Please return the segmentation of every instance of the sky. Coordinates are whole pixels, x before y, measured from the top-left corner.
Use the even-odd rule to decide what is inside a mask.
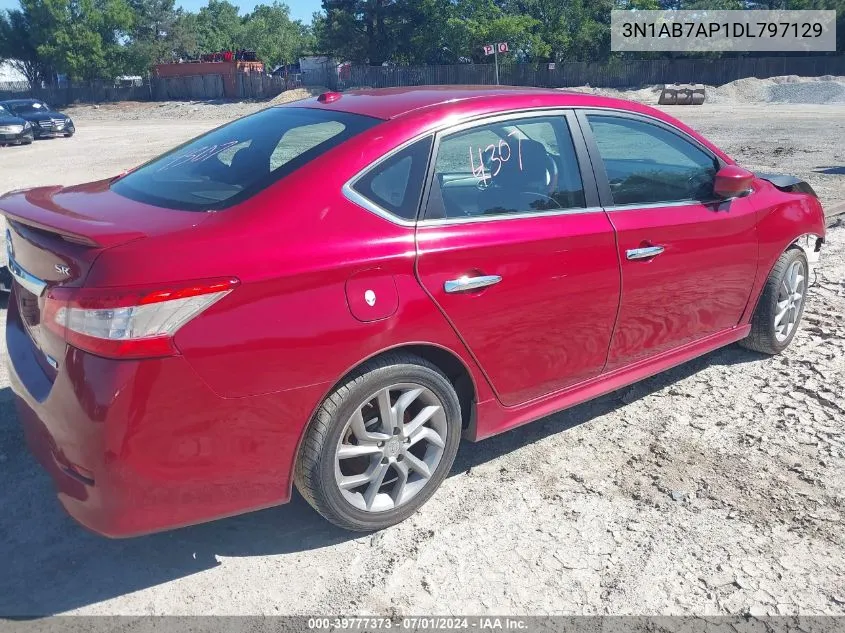
[[[321,0],[281,0],[289,6],[292,18],[301,20],[310,24],[312,14],[316,11],[320,10],[322,4]],[[272,0],[228,0],[240,8],[241,15],[252,11],[257,4],[272,4]],[[187,10],[196,11],[201,7],[207,5],[207,0],[177,0],[176,4]],[[4,9],[19,8],[18,0],[0,0],[0,9]]]

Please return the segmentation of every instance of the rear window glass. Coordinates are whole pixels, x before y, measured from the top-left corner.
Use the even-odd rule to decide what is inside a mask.
[[[113,183],[110,188],[118,194],[134,200],[158,206],[185,210],[204,211],[226,208],[247,198],[344,141],[378,123],[378,119],[349,113],[303,108],[270,108],[231,123],[199,137],[148,163]]]

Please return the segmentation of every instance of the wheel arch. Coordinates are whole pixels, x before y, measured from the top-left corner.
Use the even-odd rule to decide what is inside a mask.
[[[415,355],[433,364],[444,373],[456,391],[461,409],[462,429],[466,432],[474,427],[478,389],[475,378],[466,362],[454,351],[446,347],[428,342],[401,343],[379,351],[361,360],[344,372],[342,376],[328,387],[315,404],[306,423],[302,427],[291,464],[288,480],[288,492],[290,496],[294,483],[294,473],[304,439],[318,410],[327,397],[348,380],[350,376],[367,363],[389,354],[405,352]]]
[[[805,193],[797,194],[783,192],[764,179],[757,179],[755,188],[760,187],[753,195],[759,197],[759,204],[757,224],[758,253],[758,264],[757,271],[746,306],[738,325],[744,325],[750,322],[756,310],[766,282],[780,256],[791,248],[802,248],[812,269],[813,260],[818,258],[818,250],[824,241],[826,231],[824,210],[819,200],[813,195]],[[816,238],[815,243],[810,249],[815,251],[815,258],[799,243],[810,235]]]

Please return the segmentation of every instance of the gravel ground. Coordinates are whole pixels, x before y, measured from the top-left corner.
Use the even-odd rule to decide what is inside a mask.
[[[731,346],[618,392],[484,442],[463,445],[452,474],[424,510],[405,523],[373,535],[346,534],[323,521],[298,497],[289,505],[177,531],[124,541],[109,541],[85,532],[64,515],[53,497],[50,482],[26,452],[13,410],[4,362],[0,368],[0,471],[6,483],[0,495],[0,557],[6,570],[0,579],[0,614],[310,614],[314,613],[657,614],[845,614],[845,535],[841,529],[845,503],[845,396],[845,227],[832,228],[799,334],[785,354],[771,359]],[[190,115],[163,114],[186,106],[166,105],[159,115],[139,115],[128,106],[75,111],[79,132],[73,139],[39,142],[30,147],[0,149],[0,190],[57,182],[72,183],[109,175],[131,166],[252,106],[194,104]],[[669,109],[751,167],[796,173],[809,179],[828,205],[845,197],[842,106],[707,106]]]

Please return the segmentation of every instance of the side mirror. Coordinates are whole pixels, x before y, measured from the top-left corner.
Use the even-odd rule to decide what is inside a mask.
[[[743,168],[736,165],[727,165],[719,170],[715,175],[713,191],[718,197],[726,199],[739,197],[749,192],[755,177],[753,173]]]

